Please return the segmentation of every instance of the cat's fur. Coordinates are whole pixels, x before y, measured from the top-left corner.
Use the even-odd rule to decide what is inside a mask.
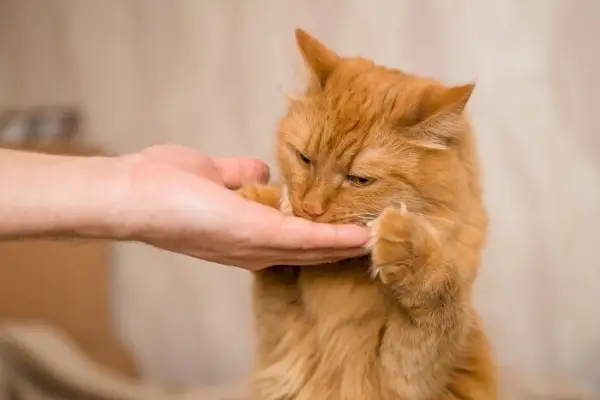
[[[471,287],[476,276],[488,221],[483,204],[474,141],[464,110],[474,85],[447,87],[438,82],[379,66],[363,58],[342,58],[307,33],[296,30],[297,44],[313,76],[305,95],[290,99],[289,109],[279,127],[277,153],[284,186],[283,194],[275,187],[246,185],[240,192],[244,197],[320,222],[365,224],[372,227],[371,256],[327,265],[306,267],[277,266],[255,273],[254,296],[258,343],[257,363],[252,386],[253,400],[332,400],[343,399],[370,400],[496,400],[495,376],[491,353],[478,317],[471,305]]]

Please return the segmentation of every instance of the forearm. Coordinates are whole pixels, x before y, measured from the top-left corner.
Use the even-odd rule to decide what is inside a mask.
[[[127,203],[126,198],[128,192],[126,175],[121,172],[125,168],[118,158],[94,157],[74,157],[40,154],[9,150],[0,150],[0,238],[42,236],[109,237],[121,235],[118,216]]]

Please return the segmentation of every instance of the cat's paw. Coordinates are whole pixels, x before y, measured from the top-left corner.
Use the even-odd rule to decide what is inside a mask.
[[[236,191],[237,194],[246,199],[255,202],[274,208],[279,209],[281,198],[281,192],[279,188],[270,185],[254,184],[246,184]]]
[[[411,214],[407,210],[404,204],[399,208],[393,208],[389,207],[383,210],[380,216],[369,224],[371,229],[371,238],[368,245],[371,249],[371,258],[372,262],[371,271],[374,277],[379,276],[383,283],[387,283],[393,280],[402,279],[408,271],[410,260],[412,253],[412,240],[415,232],[416,222]]]

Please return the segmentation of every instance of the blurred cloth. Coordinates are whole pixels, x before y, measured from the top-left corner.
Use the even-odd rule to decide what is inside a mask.
[[[132,380],[94,362],[85,355],[62,333],[50,327],[41,325],[24,324],[22,325],[6,325],[0,328],[0,399],[5,400],[222,400],[243,399],[242,391],[237,388],[189,390],[170,390]]]
[[[0,329],[0,399],[5,400],[174,400],[245,400],[243,385],[227,388],[169,390],[165,388],[134,381],[116,373],[91,361],[60,332],[47,326],[29,324],[6,326]],[[503,380],[501,400],[590,400],[600,398],[578,392],[575,388],[556,382],[546,382],[524,381],[523,377],[516,374],[510,378]]]

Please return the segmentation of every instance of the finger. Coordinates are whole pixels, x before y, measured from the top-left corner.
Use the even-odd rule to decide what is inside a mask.
[[[335,249],[327,251],[323,250],[308,252],[295,252],[282,254],[280,253],[270,255],[266,254],[261,255],[262,260],[257,260],[253,258],[257,255],[234,255],[229,257],[225,257],[221,254],[208,254],[196,255],[192,252],[186,254],[193,257],[209,261],[250,270],[258,270],[277,265],[307,266],[331,263],[347,259],[363,256],[368,254],[369,250],[362,248],[355,248],[353,249]]]
[[[252,182],[267,183],[270,177],[270,173],[268,165],[262,161],[257,159],[241,157],[213,157],[212,159],[225,185],[230,189],[238,189],[244,183],[249,181]]]
[[[343,225],[337,225],[318,223],[291,216],[282,216],[276,229],[274,230],[269,242],[272,248],[313,250],[314,249],[351,248],[363,246],[366,244],[369,238],[369,233],[368,229],[360,226],[347,224]]]
[[[335,262],[347,259],[364,256],[368,254],[369,250],[362,247],[360,248],[348,249],[342,250],[344,251],[337,250],[326,252],[318,251],[320,252],[301,252],[294,254],[286,254],[280,259],[275,259],[274,265],[294,265],[303,266],[316,265]]]
[[[248,262],[240,261],[236,261],[238,264],[243,266],[247,269],[258,270],[270,267],[276,265],[284,265],[309,267],[315,265],[322,265],[337,262],[348,259],[355,258],[367,255],[370,252],[364,248],[351,249],[344,252],[338,252],[320,253],[312,253],[307,255],[306,253],[288,254],[281,256],[275,256],[267,262],[261,262],[253,264],[248,264]]]

